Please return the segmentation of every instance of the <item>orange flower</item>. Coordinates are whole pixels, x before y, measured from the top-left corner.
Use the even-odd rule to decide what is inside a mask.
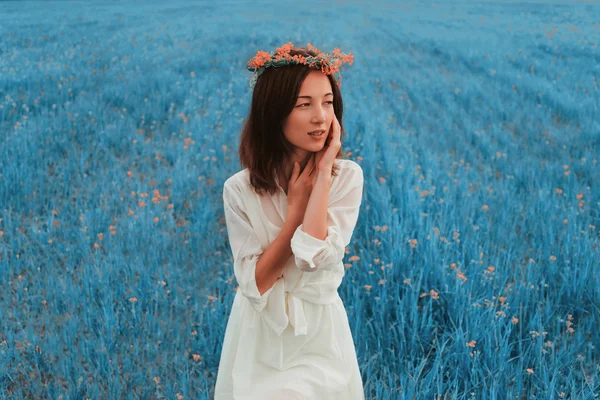
[[[272,65],[269,61],[275,61],[277,66],[289,64],[301,64],[306,65],[310,68],[321,70],[324,74],[329,75],[335,74],[340,71],[339,67],[345,62],[352,64],[354,56],[351,53],[347,54],[342,53],[339,48],[334,49],[331,54],[325,53],[315,47],[309,42],[307,45],[308,50],[316,55],[307,57],[300,55],[291,56],[290,52],[296,48],[291,41],[277,48],[275,53],[269,53],[262,51],[257,52],[256,56],[249,61],[247,66],[249,70],[254,70],[255,74],[250,83],[251,88],[255,84],[257,79],[260,74],[257,70],[266,68]],[[337,85],[341,87],[342,76],[337,76]]]
[[[296,55],[292,57],[294,58],[293,59],[297,61],[302,64],[306,64],[307,61],[306,60],[302,55]]]
[[[288,43],[281,46],[282,47],[277,48],[277,51],[278,55],[281,54],[289,53],[290,51],[294,49],[294,44],[293,46],[292,42],[288,42]]]
[[[354,56],[350,53],[347,55],[342,57],[342,62],[347,62],[351,65],[353,64]]]
[[[259,69],[260,68],[267,62],[271,60],[271,57],[269,53],[264,51],[258,51],[256,55],[249,61],[248,66],[251,68]]]

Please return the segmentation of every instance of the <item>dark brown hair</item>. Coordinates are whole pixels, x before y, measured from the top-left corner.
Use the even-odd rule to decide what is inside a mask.
[[[302,84],[309,72],[317,70],[302,64],[296,64],[277,68],[269,67],[258,77],[254,89],[249,114],[242,128],[240,144],[238,152],[242,167],[249,169],[250,183],[256,193],[260,195],[266,192],[272,195],[277,191],[277,185],[275,179],[283,170],[286,163],[292,155],[293,145],[287,141],[283,133],[283,122],[293,110]],[[334,112],[341,126],[341,140],[343,145],[343,138],[345,134],[342,122],[343,106],[341,92],[333,75],[327,75],[332,86]],[[315,51],[303,48],[297,48],[290,51],[290,55],[315,56]],[[336,176],[339,166],[334,163],[332,170],[332,176]],[[340,147],[336,159],[342,158],[344,154]]]

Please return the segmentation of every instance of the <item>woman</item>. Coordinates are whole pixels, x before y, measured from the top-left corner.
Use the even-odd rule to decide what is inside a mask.
[[[364,399],[363,387],[354,345],[344,305],[337,291],[344,275],[343,258],[357,221],[363,190],[362,168],[352,160],[341,159],[342,99],[334,74],[343,61],[352,63],[353,58],[336,50],[329,56],[308,44],[308,48],[295,48],[289,43],[271,54],[259,51],[249,63],[249,69],[257,71],[249,116],[243,128],[239,153],[243,169],[225,181],[223,196],[226,224],[234,261],[234,275],[239,284],[225,333],[215,390],[215,399],[274,399],[347,400]]]

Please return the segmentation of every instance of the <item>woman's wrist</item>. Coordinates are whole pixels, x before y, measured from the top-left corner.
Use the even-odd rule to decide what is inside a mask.
[[[317,168],[317,180],[326,180],[330,181],[331,179],[332,171],[332,167],[330,166],[325,166],[327,167],[323,167]]]
[[[302,222],[304,216],[302,215],[297,215],[293,213],[289,213],[286,217],[286,219],[284,222],[284,228],[288,227],[292,232],[296,230],[296,229]]]

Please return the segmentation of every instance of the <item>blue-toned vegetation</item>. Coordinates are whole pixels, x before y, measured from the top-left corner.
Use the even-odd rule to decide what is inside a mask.
[[[355,55],[353,66],[342,68],[346,139],[342,149],[364,169],[365,191],[359,221],[345,259],[346,277],[339,291],[347,309],[368,399],[591,399],[600,394],[600,23],[600,6],[590,3],[526,2],[291,2],[166,2],[120,4],[99,2],[1,2],[0,11],[0,399],[69,398],[211,399],[224,332],[236,287],[222,209],[222,182],[240,169],[236,148],[251,96],[245,62],[259,50],[271,50],[290,41],[328,51],[338,47]]]

